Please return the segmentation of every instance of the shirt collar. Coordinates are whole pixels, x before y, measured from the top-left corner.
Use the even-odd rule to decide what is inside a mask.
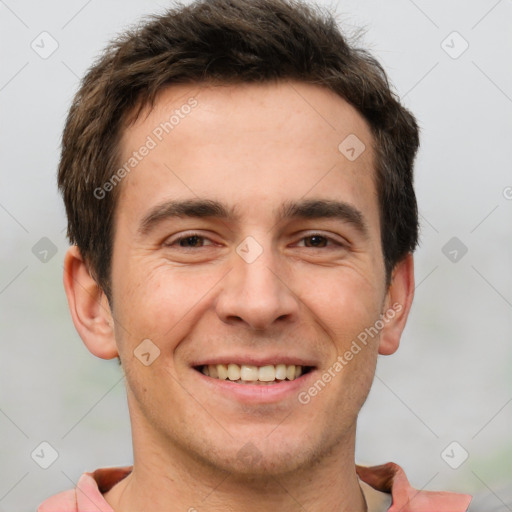
[[[363,491],[370,507],[369,512],[438,512],[466,512],[471,500],[471,496],[463,494],[417,490],[410,486],[409,482],[402,468],[395,463],[388,463],[383,465],[370,467],[356,466],[356,471],[361,481],[367,483],[374,491],[391,494],[392,503],[389,509],[389,499],[374,492],[369,492],[363,485]],[[133,471],[132,466],[101,468],[93,472],[84,473],[80,478],[74,490],[65,492],[48,499],[38,508],[38,512],[88,512],[92,510],[96,512],[114,512],[102,495]]]
[[[356,466],[356,471],[360,479],[378,491],[390,493],[392,498],[392,504],[387,512],[466,512],[472,498],[470,495],[447,492],[438,492],[413,489],[410,484],[402,468],[394,463],[388,463],[383,465],[370,467]]]

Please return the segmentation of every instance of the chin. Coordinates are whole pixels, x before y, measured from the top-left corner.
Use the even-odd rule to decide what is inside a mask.
[[[216,459],[217,467],[239,478],[250,481],[264,480],[271,476],[278,476],[294,472],[301,469],[310,467],[310,458],[306,456],[304,452],[297,451],[294,453],[286,450],[260,451],[251,443],[247,443],[244,447],[234,454],[231,453],[224,458]]]
[[[204,450],[205,446],[201,447],[202,454],[196,452],[205,464],[218,471],[230,473],[233,477],[248,481],[259,481],[267,479],[271,476],[277,477],[303,470],[310,470],[317,460],[330,451],[332,447],[326,445],[319,439],[314,443],[309,435],[292,438],[289,433],[283,432],[279,435],[267,432],[261,436],[245,436],[245,443],[233,439],[231,443],[220,444],[214,449]]]

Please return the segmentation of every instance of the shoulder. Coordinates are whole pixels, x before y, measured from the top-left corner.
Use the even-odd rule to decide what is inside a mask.
[[[76,495],[75,490],[68,490],[55,495],[47,499],[38,507],[37,512],[76,512],[77,509],[76,504]]]
[[[388,512],[432,512],[466,512],[472,499],[470,495],[448,492],[441,492],[418,490],[411,486],[402,468],[396,464],[392,462],[378,466],[368,467],[356,466],[357,474],[362,481],[379,491],[391,494],[392,500],[392,505]]]
[[[133,466],[126,466],[124,467],[112,467],[96,469],[94,472],[84,472],[78,481],[75,489],[62,492],[51,497],[46,500],[38,507],[37,512],[78,512],[89,510],[92,504],[95,508],[95,512],[113,512],[111,508],[103,498],[103,494],[131,472]]]

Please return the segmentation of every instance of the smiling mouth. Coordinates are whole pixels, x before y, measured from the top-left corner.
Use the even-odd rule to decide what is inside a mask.
[[[227,380],[237,384],[250,384],[263,385],[276,384],[285,381],[292,381],[310,372],[314,368],[309,366],[291,365],[282,364],[261,366],[249,365],[240,365],[231,363],[227,364],[203,365],[194,368],[198,371],[209,377],[220,380]]]

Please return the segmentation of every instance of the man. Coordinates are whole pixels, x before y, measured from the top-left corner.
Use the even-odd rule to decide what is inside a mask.
[[[366,52],[348,46],[332,18],[302,4],[278,0],[212,0],[169,11],[114,42],[86,76],[72,106],[64,132],[59,184],[67,208],[71,246],[65,258],[64,282],[74,324],[91,353],[105,359],[119,357],[125,374],[133,437],[134,467],[106,468],[82,475],[77,487],[47,500],[38,511],[285,511],[464,511],[471,500],[465,495],[414,491],[400,468],[392,463],[369,468],[354,465],[356,419],[372,384],[377,356],[395,353],[414,297],[413,252],[417,243],[417,211],[411,172],[418,143],[417,123],[390,92],[384,71]]]

